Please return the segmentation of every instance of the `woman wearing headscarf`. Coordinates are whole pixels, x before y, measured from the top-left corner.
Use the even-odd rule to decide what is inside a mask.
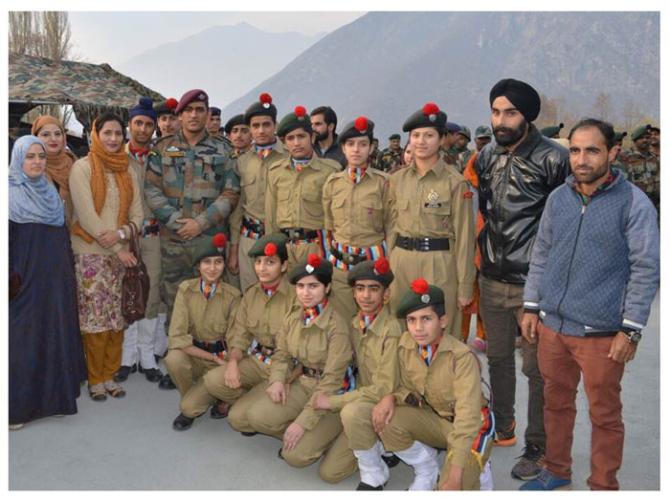
[[[68,232],[64,224],[64,207],[58,192],[46,178],[47,154],[44,144],[37,137],[29,135],[19,138],[14,144],[9,172],[9,267],[10,289],[9,320],[9,428],[15,431],[31,420],[56,415],[71,415],[77,413],[76,400],[80,392],[80,382],[87,378],[79,330],[73,259]]]
[[[75,155],[66,148],[66,132],[60,121],[54,116],[44,115],[37,118],[32,124],[31,134],[38,137],[44,143],[47,159],[46,176],[56,187],[65,206],[65,211],[66,225],[70,223],[72,219],[72,203],[69,191],[69,176],[72,165],[77,159]]]
[[[77,281],[80,326],[87,358],[89,393],[94,401],[104,401],[107,393],[116,398],[125,396],[125,392],[112,378],[120,366],[125,323],[121,309],[121,286],[125,267],[136,266],[136,259],[128,248],[131,221],[140,229],[143,219],[141,192],[134,170],[129,168],[129,159],[123,147],[125,126],[120,118],[110,113],[97,118],[92,127],[90,154],[74,163],[71,170],[69,184],[73,204],[72,245],[75,256],[75,270]]]

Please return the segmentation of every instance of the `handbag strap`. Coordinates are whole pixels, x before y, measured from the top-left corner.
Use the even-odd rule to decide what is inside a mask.
[[[139,232],[137,227],[134,222],[130,221],[129,225],[131,232],[129,241],[130,245],[130,250],[138,261],[138,264],[141,259],[139,248],[139,235],[138,237]]]

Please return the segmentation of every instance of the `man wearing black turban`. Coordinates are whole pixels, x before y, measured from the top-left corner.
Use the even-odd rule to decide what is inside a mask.
[[[515,367],[514,346],[523,305],[523,293],[532,247],[546,200],[552,190],[563,183],[570,171],[567,149],[542,135],[533,124],[540,111],[540,96],[529,84],[513,79],[502,79],[490,91],[491,123],[496,141],[484,147],[475,162],[479,181],[479,204],[486,223],[479,236],[479,247],[481,251],[480,298],[480,312],[488,338],[487,354],[492,391],[495,397],[496,435],[495,443],[499,446],[512,446],[516,444],[515,425]],[[543,422],[543,381],[537,365],[537,343],[522,340],[523,372],[529,379],[528,425],[525,433],[525,451],[512,470],[512,477],[528,480],[537,476],[544,454],[546,440]]]

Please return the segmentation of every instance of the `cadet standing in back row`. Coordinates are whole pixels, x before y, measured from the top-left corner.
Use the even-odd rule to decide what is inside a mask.
[[[269,93],[261,93],[258,101],[249,106],[244,115],[244,122],[250,128],[253,141],[253,148],[238,158],[238,172],[240,176],[241,188],[240,203],[231,216],[231,250],[229,258],[230,269],[234,272],[239,271],[242,292],[258,281],[254,269],[254,260],[247,255],[257,241],[267,233],[264,226],[265,214],[265,199],[269,166],[285,157],[285,149],[275,135],[277,110]]]
[[[281,121],[277,130],[278,136],[283,139],[290,156],[271,165],[269,170],[265,200],[265,231],[269,233],[280,231],[289,237],[288,252],[289,270],[299,261],[305,259],[309,253],[317,253],[323,257],[323,240],[324,216],[322,202],[322,192],[325,181],[333,173],[339,171],[339,163],[330,159],[320,158],[314,153],[311,141],[312,129],[309,115],[303,106],[297,106],[293,112],[286,115]]]
[[[414,277],[422,276],[444,291],[448,323],[447,332],[454,337],[459,335],[462,315],[460,311],[472,302],[475,275],[474,256],[475,235],[474,216],[472,205],[472,194],[469,190],[467,181],[452,166],[445,163],[440,157],[439,147],[446,128],[447,116],[433,103],[429,103],[409,117],[403,126],[403,131],[410,133],[410,144],[414,153],[414,160],[411,165],[396,172],[390,179],[390,189],[394,245],[391,252],[391,267],[397,277],[391,286],[391,305],[396,307],[402,294],[407,290]]]
[[[386,223],[390,222],[389,185],[389,175],[368,166],[368,159],[374,127],[374,123],[361,115],[354,121],[347,124],[338,139],[347,161],[346,170],[331,175],[326,181],[323,191],[324,228],[327,230],[326,257],[334,265],[333,284],[333,299],[336,309],[349,321],[357,312],[351,288],[347,280],[347,272],[359,263],[370,260],[375,260],[388,254],[385,238],[387,233]]]

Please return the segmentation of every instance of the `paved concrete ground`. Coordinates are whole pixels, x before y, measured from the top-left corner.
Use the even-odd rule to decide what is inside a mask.
[[[225,420],[211,420],[207,414],[200,418],[188,432],[174,432],[170,426],[178,411],[178,392],[161,390],[138,374],[133,374],[126,383],[127,396],[119,400],[109,398],[104,404],[91,401],[83,387],[79,405],[79,414],[70,417],[42,419],[29,424],[22,430],[9,433],[9,489],[14,490],[66,489],[70,490],[225,489],[326,490],[353,490],[359,482],[357,474],[333,487],[319,479],[316,464],[304,469],[292,468],[276,456],[281,442],[270,437],[258,436],[247,438],[232,430]],[[659,303],[657,297],[650,321],[635,361],[627,367],[623,381],[624,420],[626,425],[624,461],[619,477],[622,490],[656,490],[660,489],[659,428],[660,400]],[[584,393],[580,389],[573,455],[573,489],[585,489],[589,470],[590,425]],[[492,457],[495,486],[500,490],[516,490],[520,483],[510,477],[509,472],[523,446],[522,440],[513,448],[495,448]],[[520,372],[521,360],[517,353],[517,434],[524,435],[527,387]],[[412,470],[402,463],[393,469],[387,490],[404,490],[412,481]]]

